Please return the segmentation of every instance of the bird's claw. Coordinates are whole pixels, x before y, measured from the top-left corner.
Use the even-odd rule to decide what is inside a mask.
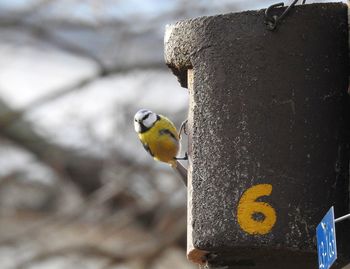
[[[188,119],[184,120],[186,121],[183,121],[180,127],[179,133],[179,137],[181,140],[182,132],[186,135],[188,135],[187,130],[187,125]]]

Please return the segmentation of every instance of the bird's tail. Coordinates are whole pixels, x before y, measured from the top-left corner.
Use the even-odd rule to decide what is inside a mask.
[[[187,188],[187,169],[178,161],[177,161],[173,163],[172,162],[171,166],[179,175],[181,179]]]

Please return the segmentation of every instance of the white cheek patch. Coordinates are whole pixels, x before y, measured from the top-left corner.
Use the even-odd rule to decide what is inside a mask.
[[[138,122],[134,122],[134,128],[137,133],[140,133],[141,131],[141,127],[139,123]]]
[[[147,128],[149,128],[156,122],[157,118],[156,114],[155,113],[152,113],[143,121],[143,125]]]

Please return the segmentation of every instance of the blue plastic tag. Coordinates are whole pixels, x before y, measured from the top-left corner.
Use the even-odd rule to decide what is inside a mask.
[[[329,269],[334,262],[335,262],[337,258],[336,235],[335,231],[334,214],[334,209],[332,206],[319,224],[316,229],[317,245],[319,269]]]

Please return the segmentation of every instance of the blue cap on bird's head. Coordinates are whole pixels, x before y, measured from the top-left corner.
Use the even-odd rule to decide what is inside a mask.
[[[141,133],[147,130],[154,125],[158,118],[157,114],[147,109],[141,109],[135,114],[134,119],[134,126],[135,130],[137,133]]]

